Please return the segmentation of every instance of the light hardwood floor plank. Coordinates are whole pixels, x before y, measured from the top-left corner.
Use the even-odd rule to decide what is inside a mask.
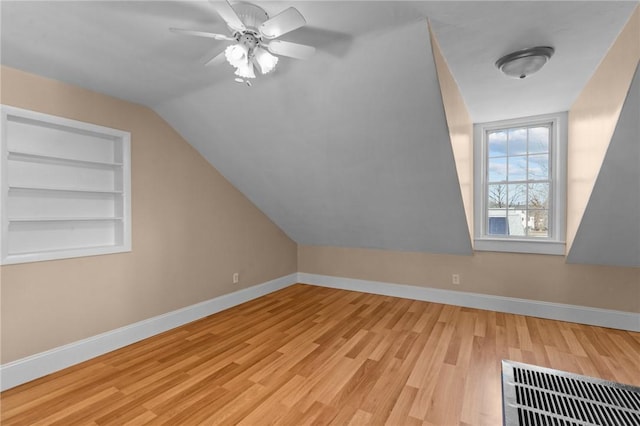
[[[640,333],[630,332],[495,312],[298,284],[202,319],[2,393],[0,422],[4,425],[197,425],[201,424],[282,425],[501,425],[501,359],[509,359],[640,386]]]

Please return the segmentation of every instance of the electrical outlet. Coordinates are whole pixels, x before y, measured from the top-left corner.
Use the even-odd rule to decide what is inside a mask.
[[[460,283],[460,275],[458,274],[452,274],[452,284],[455,285],[459,285]]]
[[[237,272],[233,274],[232,278],[233,284],[238,284],[239,280],[239,272],[238,274]]]

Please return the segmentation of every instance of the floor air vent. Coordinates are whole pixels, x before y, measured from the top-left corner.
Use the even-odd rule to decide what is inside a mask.
[[[581,426],[585,425],[612,426],[640,426],[640,388],[536,366],[504,360],[502,364],[503,422],[504,426]]]

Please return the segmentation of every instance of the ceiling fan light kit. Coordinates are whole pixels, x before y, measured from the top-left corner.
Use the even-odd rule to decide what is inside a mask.
[[[230,64],[236,68],[235,75],[246,78],[256,78],[255,73],[249,58],[249,50],[244,46],[240,44],[228,46],[225,50],[225,57]]]
[[[554,48],[547,46],[539,46],[521,50],[507,54],[496,61],[495,66],[506,75],[513,78],[523,79],[540,70],[548,61],[554,53]]]
[[[261,74],[266,74],[274,70],[278,62],[278,57],[271,54],[267,51],[263,49],[259,49],[254,52],[254,56],[255,62],[260,70]]]
[[[245,82],[250,86],[247,79],[256,78],[255,68],[262,74],[266,74],[274,70],[279,60],[277,55],[300,59],[307,59],[316,51],[313,47],[280,40],[268,41],[281,36],[305,25],[306,21],[297,9],[291,7],[270,18],[262,8],[254,4],[242,2],[232,6],[228,1],[210,1],[232,32],[231,36],[200,31],[171,28],[170,30],[177,33],[220,40],[234,41],[235,43],[225,48],[223,52],[211,59],[206,64],[213,63],[217,57],[223,55],[227,62],[235,68],[236,81]]]

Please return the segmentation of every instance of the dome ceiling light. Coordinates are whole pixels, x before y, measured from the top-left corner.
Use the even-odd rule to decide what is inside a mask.
[[[523,79],[540,70],[551,57],[554,53],[554,48],[547,46],[539,46],[517,51],[506,55],[496,61],[495,66],[506,75],[514,78]]]

